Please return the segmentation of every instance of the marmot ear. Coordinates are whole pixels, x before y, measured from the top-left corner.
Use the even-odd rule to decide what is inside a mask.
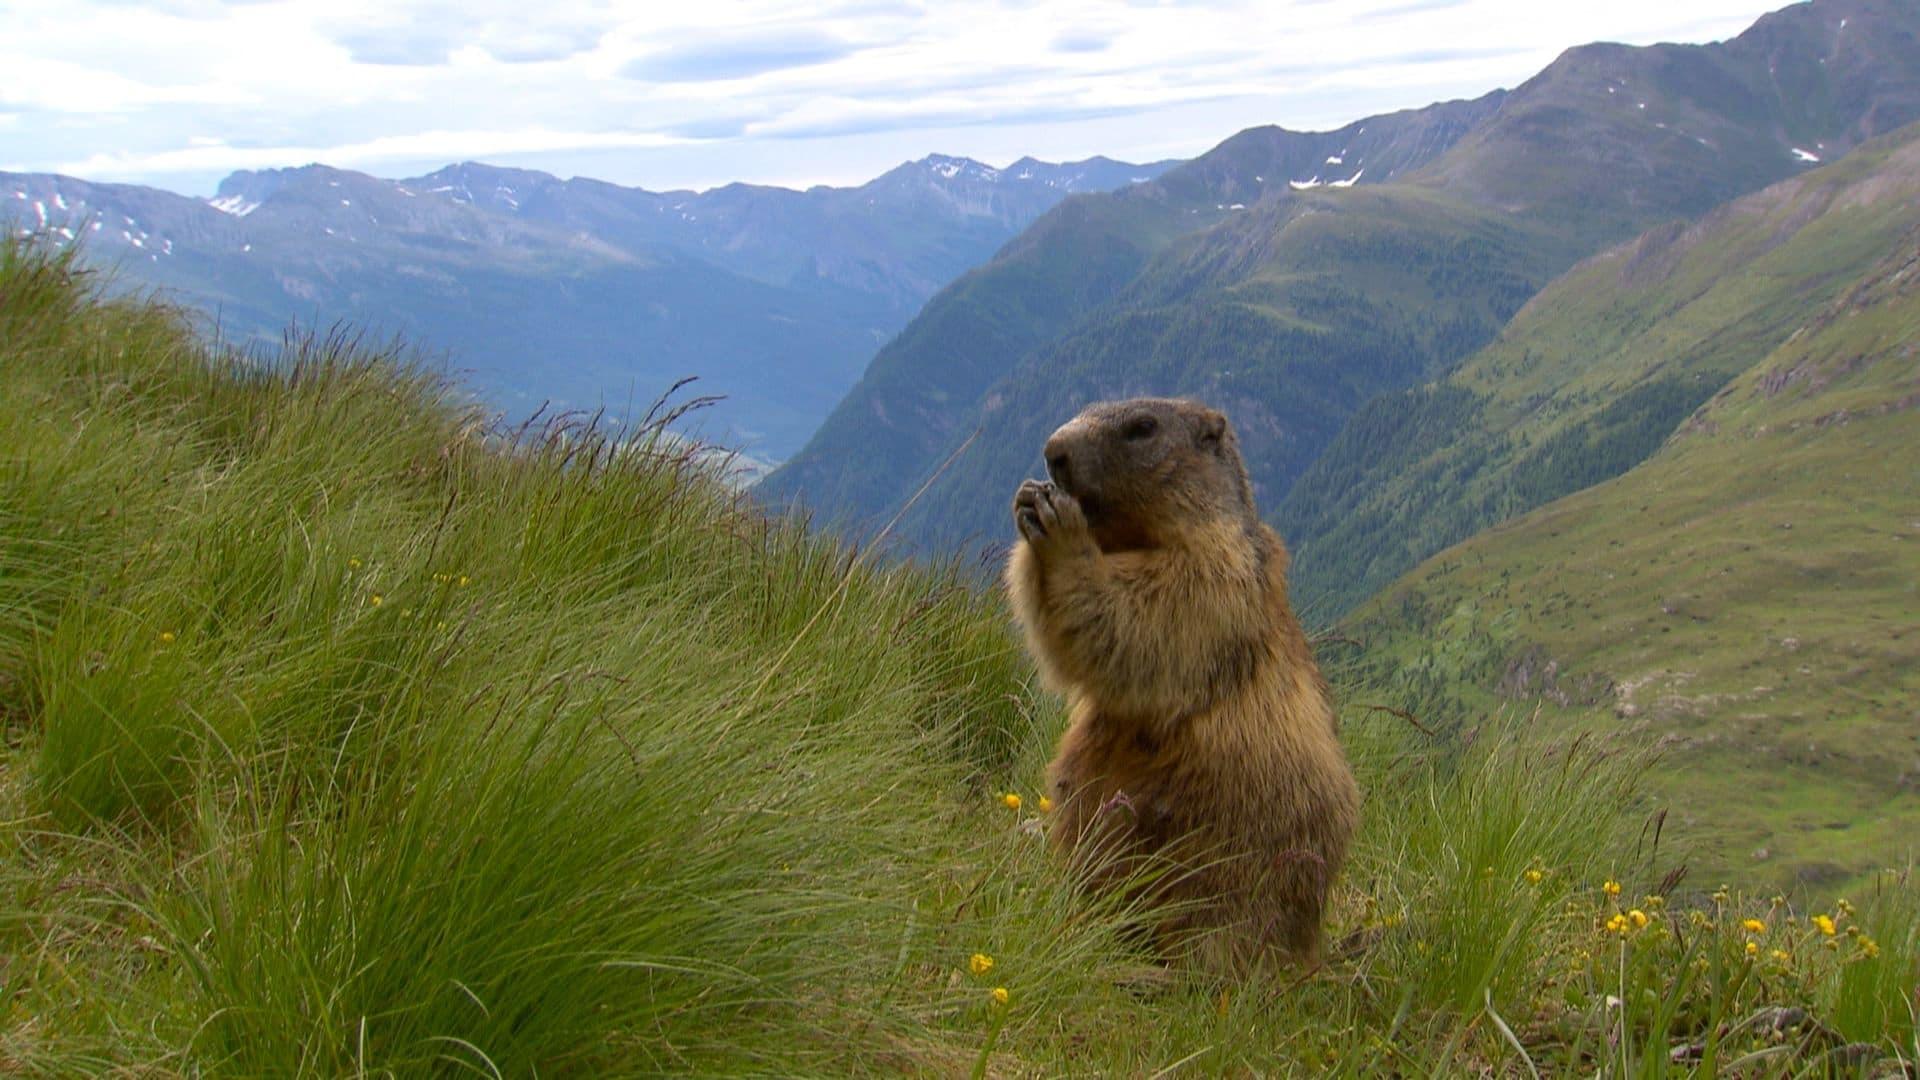
[[[1198,441],[1201,446],[1211,449],[1217,449],[1221,444],[1227,429],[1227,420],[1224,414],[1212,409],[1206,409],[1201,415],[1198,422]]]

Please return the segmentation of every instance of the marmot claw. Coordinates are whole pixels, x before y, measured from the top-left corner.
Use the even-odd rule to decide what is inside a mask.
[[[1015,495],[1013,509],[1016,526],[1023,538],[1033,544],[1056,542],[1088,529],[1085,515],[1076,498],[1050,483],[1030,479],[1023,482]]]

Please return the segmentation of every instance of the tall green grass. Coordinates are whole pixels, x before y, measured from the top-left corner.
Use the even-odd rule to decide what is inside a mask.
[[[1554,1069],[1640,1073],[1654,1060],[1817,1063],[1847,1041],[1911,1061],[1916,912],[1903,878],[1860,912],[1855,936],[1769,924],[1768,953],[1748,957],[1734,902],[1654,907],[1645,926],[1609,929],[1668,869],[1632,844],[1647,810],[1631,792],[1638,759],[1613,747],[1540,745],[1510,720],[1441,743],[1390,715],[1351,709],[1345,733],[1368,796],[1364,831],[1336,904],[1330,966],[1227,986],[1137,952],[1128,913],[1077,896],[1047,854],[1034,789],[1061,717],[1040,695],[997,601],[942,570],[887,564],[754,510],[658,427],[614,436],[577,417],[511,432],[464,407],[402,353],[337,334],[293,338],[281,354],[247,359],[199,344],[184,316],[152,301],[104,301],[70,256],[15,242],[0,249],[0,834],[0,1072],[57,1075],[118,1069],[156,1075],[1093,1074]],[[1793,1035],[1762,1010],[1801,1008]]]

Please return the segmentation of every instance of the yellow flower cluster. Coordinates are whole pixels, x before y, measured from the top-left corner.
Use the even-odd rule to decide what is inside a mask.
[[[1615,880],[1609,879],[1602,885],[1602,891],[1607,895],[1611,897],[1617,897],[1621,894],[1622,888],[1620,884]]]
[[[993,970],[995,963],[994,958],[987,954],[976,952],[970,956],[967,967],[971,974],[976,977],[983,977]],[[991,989],[990,998],[996,1006],[1007,1006],[1010,1001],[1010,992],[1005,986],[998,986]]]
[[[1019,811],[1024,803],[1021,795],[1014,792],[1007,792],[998,796],[997,801],[1009,809]],[[1035,805],[1041,813],[1049,813],[1054,807],[1053,801],[1045,795],[1037,796]]]
[[[1604,924],[1604,931],[1624,938],[1633,932],[1647,928],[1653,920],[1644,910],[1636,908],[1623,912],[1615,912]]]

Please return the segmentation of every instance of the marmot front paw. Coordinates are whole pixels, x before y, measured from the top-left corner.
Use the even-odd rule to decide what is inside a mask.
[[[1016,493],[1013,504],[1013,513],[1017,530],[1028,543],[1039,549],[1061,549],[1071,546],[1080,546],[1089,542],[1088,523],[1079,502],[1071,495],[1050,483],[1029,479],[1022,484]]]

